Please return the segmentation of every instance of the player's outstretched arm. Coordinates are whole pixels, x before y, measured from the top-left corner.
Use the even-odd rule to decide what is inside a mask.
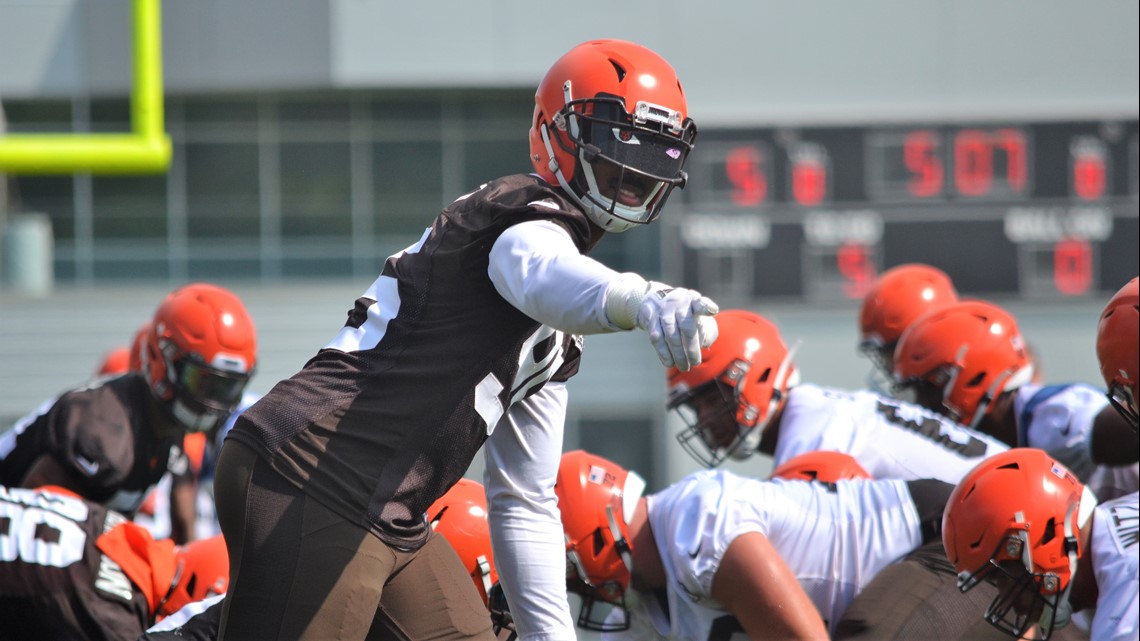
[[[828,633],[820,615],[787,565],[765,536],[757,531],[739,535],[729,546],[714,576],[712,584],[712,596],[723,604],[737,619],[751,640],[826,640]]]

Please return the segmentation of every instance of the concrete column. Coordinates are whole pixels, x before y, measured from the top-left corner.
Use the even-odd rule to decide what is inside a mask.
[[[7,225],[3,231],[3,271],[6,283],[13,291],[34,296],[47,296],[52,292],[54,281],[53,254],[53,241],[51,221],[47,214],[40,213],[10,213]]]

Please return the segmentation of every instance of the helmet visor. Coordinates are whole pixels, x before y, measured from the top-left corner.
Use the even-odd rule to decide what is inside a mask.
[[[584,102],[588,104],[587,113],[578,113],[577,117],[583,121],[581,141],[592,152],[632,172],[660,182],[675,184],[682,179],[682,170],[691,147],[692,130],[681,130],[679,134],[670,133],[665,124],[649,121],[635,123],[628,113],[623,102],[615,98],[598,98]]]
[[[230,411],[238,405],[250,377],[248,373],[229,372],[215,368],[190,358],[184,358],[174,363],[177,386],[193,399],[208,407]]]

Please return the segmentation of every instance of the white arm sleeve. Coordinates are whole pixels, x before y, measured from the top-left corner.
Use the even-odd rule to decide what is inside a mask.
[[[555,329],[574,334],[594,334],[632,328],[615,325],[606,314],[605,303],[607,289],[612,282],[628,279],[628,274],[623,275],[580,253],[565,229],[548,220],[533,220],[513,225],[502,233],[492,247],[489,258],[488,274],[498,293],[511,304],[532,318]]]
[[[561,456],[567,394],[565,383],[547,382],[537,393],[514,404],[503,417],[484,446],[485,464],[484,480],[489,506],[489,521],[496,566],[521,640],[574,640],[576,636],[569,610],[565,579],[565,553],[564,536],[554,486]]]

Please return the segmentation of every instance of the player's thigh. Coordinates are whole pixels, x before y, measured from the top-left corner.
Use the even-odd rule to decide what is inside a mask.
[[[369,638],[412,639],[479,639],[494,640],[489,612],[457,554],[442,536],[433,535],[427,544],[417,552],[405,567],[391,577],[382,594],[377,624]]]

